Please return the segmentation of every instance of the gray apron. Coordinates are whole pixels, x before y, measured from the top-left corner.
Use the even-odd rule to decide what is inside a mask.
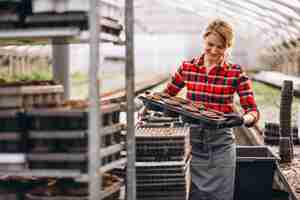
[[[233,131],[229,128],[216,130],[214,129],[192,128],[190,133],[192,149],[191,172],[191,186],[189,200],[233,200],[235,175],[236,159],[236,152]]]

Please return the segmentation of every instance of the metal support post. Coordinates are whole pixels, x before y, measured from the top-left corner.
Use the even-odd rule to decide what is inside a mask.
[[[97,81],[98,77],[99,59],[99,54],[100,50],[99,45],[99,35],[100,31],[99,20],[99,13],[100,1],[96,0],[90,0],[89,24],[90,32],[90,56],[89,79],[89,101],[90,105],[89,116],[89,182],[89,199],[92,200],[102,199],[101,195],[102,187],[102,177],[99,172],[101,165],[100,152],[101,136],[100,138],[102,124],[101,119],[100,107],[99,98],[99,82]]]
[[[53,68],[53,79],[59,82],[63,85],[64,89],[64,99],[70,99],[70,79],[69,72],[70,74],[69,53],[69,46],[66,42],[65,38],[55,38],[52,40]]]
[[[135,162],[136,158],[135,153],[135,135],[134,130],[135,132],[134,123],[134,93],[135,87],[134,89],[135,84],[134,79],[135,81],[134,54],[134,13],[133,0],[125,0],[125,18],[126,40],[126,83],[127,105],[127,184],[126,188],[127,192],[127,197],[126,195],[127,200],[136,200],[136,175]]]

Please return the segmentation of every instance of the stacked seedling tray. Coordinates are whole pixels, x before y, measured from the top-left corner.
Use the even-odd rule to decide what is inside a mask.
[[[5,83],[0,83],[0,111],[7,110],[16,110],[20,111],[24,109],[39,108],[52,107],[56,107],[61,105],[63,100],[63,86],[58,84],[53,81],[19,81],[21,82]]]
[[[188,157],[189,143],[189,139],[188,135],[189,129],[184,127],[172,128],[165,127],[161,128],[138,128],[136,134],[136,147],[137,155],[136,162],[145,162],[174,161],[180,161],[184,160]]]
[[[285,80],[283,83],[283,86],[281,90],[280,114],[280,135],[279,150],[282,163],[283,162],[289,162],[294,158],[294,154],[293,150],[294,146],[293,141],[291,123],[291,114],[293,95],[293,82],[289,80]]]
[[[60,179],[52,180],[47,180],[46,184],[37,185],[27,192],[25,196],[25,200],[60,200],[64,199],[65,200],[89,200],[88,193],[88,183],[77,182],[71,179]],[[114,200],[119,199],[120,193],[120,188],[122,184],[122,180],[116,176],[107,173],[103,175],[102,184],[103,191],[102,192],[103,198],[101,199],[108,200]]]
[[[3,153],[19,153],[24,152],[24,136],[23,132],[24,126],[23,120],[24,122],[24,115],[21,114],[15,111],[4,111],[0,112],[0,152]]]
[[[137,199],[141,200],[156,199],[154,200],[175,199],[186,199],[189,187],[189,154],[190,150],[189,135],[189,127],[159,127],[155,126],[151,128],[144,123],[145,127],[137,127],[136,132],[136,160],[137,188]]]
[[[136,163],[137,183],[137,199],[144,200],[152,199],[157,200],[163,200],[174,199],[179,200],[186,199],[188,194],[189,186],[189,170],[188,163],[184,161],[177,162],[175,161],[164,162],[140,162]]]
[[[88,12],[90,9],[90,2],[86,1],[70,0],[63,0],[59,1],[53,0],[43,1],[45,0],[32,0],[32,9],[33,13],[37,14],[38,13],[62,13],[83,12]],[[113,18],[118,18],[118,20],[121,16],[121,11],[117,4],[118,3],[114,0],[106,1],[108,0],[99,1],[101,4],[101,15]]]
[[[264,140],[265,144],[274,145],[279,145],[280,135],[280,127],[279,123],[275,123],[267,122],[265,123],[264,136]],[[291,132],[293,140],[293,143],[299,145],[300,143],[300,139],[298,135],[298,127],[294,127],[296,126],[292,127],[291,128]]]
[[[75,185],[79,191],[87,191],[87,184],[86,176],[88,164],[88,113],[86,110],[89,104],[85,101],[68,101],[63,104],[63,107],[39,109],[32,109],[25,112],[7,111],[0,112],[0,142],[1,146],[0,163],[1,179],[4,185],[10,183],[6,179],[11,179],[17,183],[20,182],[18,177],[23,177],[20,179],[32,181],[29,178],[33,176],[40,177],[55,177],[59,183],[69,177],[68,184]],[[121,107],[119,103],[101,103],[101,114],[100,121],[103,126],[101,133],[94,133],[102,135],[102,143],[99,147],[103,166],[101,172],[109,172],[116,167],[126,161],[126,159],[121,159],[120,153],[123,149],[123,145],[121,142],[121,131],[124,129],[124,125],[120,123],[120,115]],[[122,182],[115,176],[109,175],[109,177],[104,185],[104,195],[106,200],[118,199]],[[3,197],[19,198],[16,188],[12,186],[11,189],[3,186]],[[78,197],[69,195],[72,188],[65,188],[70,192],[63,193],[63,198],[72,199],[88,199],[87,195],[83,195],[78,193]],[[29,192],[27,199],[38,199],[41,197]],[[54,195],[49,199],[60,199],[60,196]],[[75,179],[79,178],[82,183],[76,183]],[[2,185],[0,185],[0,195],[1,193]],[[45,190],[47,194],[47,186]]]
[[[0,11],[1,15],[0,20],[0,27],[1,29],[5,29],[14,28],[20,25],[20,16],[18,13],[22,5],[22,0],[4,0],[0,1]]]
[[[29,15],[25,18],[25,22],[26,26],[31,27],[43,27],[47,28],[52,27],[78,27],[82,30],[88,30],[88,12],[90,9],[90,2],[86,1],[70,0],[56,1],[32,0],[33,15]],[[118,37],[122,30],[122,26],[119,22],[121,15],[120,10],[118,6],[112,2],[101,2],[101,32],[114,36]]]
[[[0,113],[0,171],[9,171],[13,172],[25,170],[26,166],[26,161],[24,151],[25,153],[25,143],[26,141],[24,137],[23,130],[23,116],[14,111],[4,111]],[[3,190],[3,196],[10,196],[14,194],[9,194],[5,195],[5,191]],[[1,183],[0,185],[0,191],[1,189]],[[7,191],[10,192],[12,191]]]
[[[33,27],[62,27],[69,26],[80,27],[81,30],[87,30],[88,28],[88,17],[87,13],[81,12],[77,12],[75,13],[47,13],[37,14],[30,16],[27,17],[25,21],[28,26]],[[102,32],[110,34],[115,36],[119,36],[121,31],[122,31],[122,26],[117,20],[106,17],[102,17],[101,20],[101,28]]]
[[[24,185],[24,184],[19,181],[9,180],[0,180],[0,200],[23,200],[23,195],[25,186]]]
[[[27,112],[28,136],[28,145],[29,143],[28,155],[29,167],[32,169],[78,169],[83,172],[87,172],[88,148],[87,149],[88,139],[87,129],[88,123],[88,115],[86,111],[73,109],[60,109],[54,110],[35,111]],[[120,104],[108,104],[102,106],[102,122],[105,130],[101,133],[102,137],[101,152],[103,165],[108,165],[120,159],[120,153],[122,149],[120,142],[122,126],[119,122]]]
[[[66,0],[59,1],[53,0],[4,0],[0,2],[0,28],[4,29],[27,28],[47,28],[56,27],[54,28],[63,27],[78,27],[82,30],[88,30],[88,12],[90,9],[90,1]],[[119,22],[122,14],[119,7],[116,3],[106,1],[101,3],[101,14],[103,17],[101,20],[102,32],[110,34],[115,36],[119,36],[123,26]]]

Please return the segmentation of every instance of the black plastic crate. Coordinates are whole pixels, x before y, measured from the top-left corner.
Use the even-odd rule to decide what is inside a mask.
[[[21,133],[0,133],[0,152],[3,153],[14,153],[25,152],[25,146],[22,135]]]
[[[56,131],[30,131],[28,138],[27,147],[28,152],[35,153],[55,153],[76,152],[81,152],[83,153],[88,151],[88,134],[86,130]],[[102,136],[101,148],[105,148],[115,144],[119,144],[121,141],[121,130],[117,129],[111,133]],[[0,137],[1,140],[1,134]]]
[[[83,130],[87,129],[87,114],[83,112],[34,112],[30,113],[27,113],[27,128],[30,130]]]
[[[41,184],[41,182],[35,180],[31,180],[29,181],[25,179],[21,180],[17,180],[11,179],[9,180],[0,180],[0,200],[24,200],[23,196],[26,192],[26,191],[32,187],[36,184]]]
[[[276,159],[268,147],[264,146],[237,146],[237,161],[236,172],[235,189],[234,200],[252,200],[254,199],[259,200],[272,200],[272,186],[274,173],[276,166]]]
[[[73,152],[84,153],[88,151],[88,147],[87,149],[88,143],[87,138],[83,138],[65,139],[46,139],[43,138],[39,139],[30,139],[28,143],[28,151],[32,153],[64,153],[68,152],[72,153]]]
[[[24,115],[25,114],[14,111],[1,111],[0,114],[0,134],[2,133],[22,131],[24,128],[24,123],[25,123],[24,119]]]
[[[68,153],[31,153],[27,155],[29,169],[44,170],[50,169],[53,170],[69,169],[70,170],[79,170],[83,172],[87,172],[88,168],[88,157],[87,153],[72,153],[74,154]],[[102,159],[102,165],[106,165],[118,160],[121,158],[120,152],[116,152],[116,153],[105,156]]]
[[[88,112],[79,110],[62,110],[54,111],[48,110],[40,111],[36,111],[26,112],[26,125],[27,129],[32,130],[48,130],[46,131],[53,130],[84,130],[88,129]],[[102,123],[103,127],[112,125],[120,122],[120,106],[111,104],[111,105],[103,106],[102,113]]]

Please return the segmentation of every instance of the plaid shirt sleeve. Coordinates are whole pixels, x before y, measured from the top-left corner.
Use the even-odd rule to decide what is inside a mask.
[[[237,92],[239,95],[240,99],[240,103],[243,108],[245,112],[245,113],[249,113],[254,116],[256,120],[255,119],[256,123],[259,119],[259,113],[255,100],[252,87],[252,82],[246,74],[243,68],[240,68],[240,71],[238,79],[238,83]]]
[[[183,62],[175,73],[171,78],[171,79],[167,85],[166,89],[163,91],[165,92],[172,96],[176,96],[185,85],[184,77],[183,74],[183,70],[184,62]]]

